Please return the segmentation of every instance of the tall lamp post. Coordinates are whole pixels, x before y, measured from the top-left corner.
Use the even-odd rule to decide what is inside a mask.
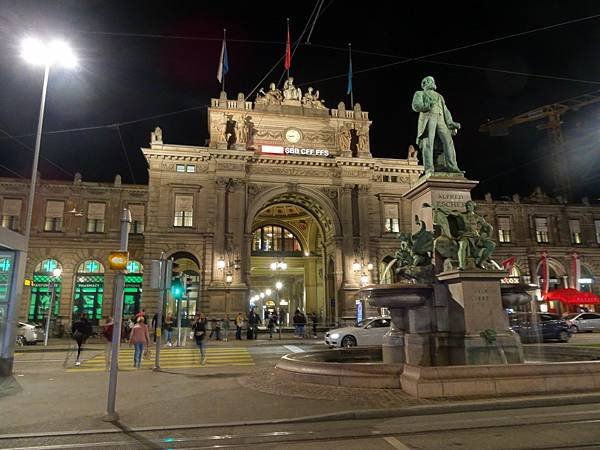
[[[22,42],[22,57],[31,64],[44,66],[44,76],[35,145],[25,228],[23,250],[18,262],[15,299],[21,298],[21,292],[25,275],[25,269],[31,231],[32,218],[37,178],[38,165],[46,97],[49,75],[51,66],[60,65],[69,68],[77,67],[77,60],[74,53],[67,44],[61,41],[54,41],[46,43],[36,39],[29,38]],[[6,320],[7,324],[15,323],[19,308],[18,299],[9,305]],[[12,361],[12,348],[10,342],[14,341],[14,337],[9,340],[9,346],[1,349],[0,359]],[[8,336],[12,336],[9,331]]]

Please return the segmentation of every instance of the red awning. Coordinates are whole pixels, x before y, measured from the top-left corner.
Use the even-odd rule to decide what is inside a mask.
[[[564,303],[573,304],[596,304],[600,303],[600,297],[592,293],[586,292],[581,292],[575,289],[571,288],[565,288],[548,292],[544,297],[544,301],[560,301]]]

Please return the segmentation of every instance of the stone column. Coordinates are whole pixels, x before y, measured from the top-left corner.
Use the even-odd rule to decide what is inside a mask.
[[[225,178],[220,177],[216,179],[215,188],[216,189],[215,204],[216,218],[214,226],[214,241],[212,267],[213,267],[212,274],[211,285],[222,285],[223,281],[222,276],[222,271],[217,268],[217,262],[221,257],[225,257],[225,236],[227,232],[226,228],[225,217],[226,199],[225,199],[228,180]]]
[[[344,272],[344,286],[358,287],[357,285],[352,268],[352,264],[354,260],[353,236],[352,215],[352,185],[344,185],[342,189],[341,202],[341,221],[343,237],[342,245],[343,265],[342,265]]]

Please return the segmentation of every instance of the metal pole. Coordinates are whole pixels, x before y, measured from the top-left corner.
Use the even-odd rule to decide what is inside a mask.
[[[118,413],[115,410],[116,393],[118,370],[118,360],[121,336],[121,329],[123,309],[124,285],[124,271],[119,271],[116,276],[115,285],[114,323],[113,328],[110,370],[107,409],[104,420],[109,421],[115,421],[119,419]],[[131,220],[131,214],[128,209],[124,209],[121,217],[120,244],[120,251],[128,251],[128,242]]]
[[[165,253],[161,252],[160,265],[161,269],[160,274],[160,284],[159,282],[160,290],[159,301],[157,311],[156,336],[156,347],[155,364],[154,369],[156,370],[160,369],[160,353],[162,337],[162,318],[164,305],[165,301],[166,291],[167,262],[165,258]]]
[[[177,347],[181,347],[181,302],[182,296],[178,296],[180,297],[177,300],[177,312],[178,316],[177,321],[178,332],[177,343]]]
[[[44,346],[48,346],[48,340],[50,324],[50,320],[52,312],[53,302],[55,294],[55,283],[49,283],[50,297],[48,312],[46,320]]]

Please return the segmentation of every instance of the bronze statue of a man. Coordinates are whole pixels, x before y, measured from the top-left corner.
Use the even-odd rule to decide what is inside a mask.
[[[460,127],[460,123],[454,122],[445,102],[443,96],[436,92],[435,80],[430,75],[423,79],[421,85],[423,90],[415,92],[412,103],[412,107],[415,112],[419,112],[417,143],[422,152],[425,176],[432,175],[435,171],[433,159],[434,149],[434,144],[441,143],[445,161],[445,170],[439,170],[442,172],[463,174],[457,166],[455,150],[452,137]]]

